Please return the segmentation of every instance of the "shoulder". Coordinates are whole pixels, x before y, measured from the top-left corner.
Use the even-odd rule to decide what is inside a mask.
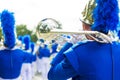
[[[87,44],[89,41],[85,40],[86,41],[81,41],[77,43],[72,46],[72,49],[74,49],[80,46]]]
[[[97,48],[99,47],[99,44],[96,42],[95,41],[82,41],[75,44],[66,51],[64,53],[66,56],[71,56],[72,57],[73,55],[79,55],[91,49],[94,50],[94,48],[96,48],[97,45]],[[91,47],[91,46],[93,46]],[[71,55],[72,55],[72,56]]]

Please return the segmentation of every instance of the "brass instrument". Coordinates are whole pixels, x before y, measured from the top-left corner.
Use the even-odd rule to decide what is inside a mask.
[[[60,31],[61,32],[58,31],[53,31],[50,33],[58,33],[59,32],[59,33],[72,34],[85,35],[87,35],[92,38],[96,41],[102,43],[112,43],[113,40],[110,36],[97,31],[76,31],[78,32],[70,31]]]
[[[96,31],[64,31],[60,29],[56,30],[51,30],[50,32],[46,33],[45,34],[40,32],[39,29],[40,26],[39,25],[36,29],[36,32],[38,39],[41,38],[42,38],[46,40],[51,41],[52,39],[56,39],[60,38],[62,34],[68,34],[73,35],[74,34],[78,36],[76,37],[79,37],[83,35],[86,35],[90,37],[94,40],[101,43],[113,43],[111,42],[116,40],[114,39],[119,40],[115,37],[117,36],[113,36],[115,35],[114,32],[109,31],[109,32],[110,33],[106,34]],[[41,20],[40,24],[42,25],[42,21],[43,22],[50,19],[51,20],[55,20],[51,18],[47,18],[42,20]],[[78,38],[78,41],[85,40],[85,38],[82,39],[81,37],[79,40]]]
[[[62,34],[70,35],[73,36],[73,41],[74,39],[77,41],[77,42],[80,41],[86,40],[88,39],[84,36],[86,35],[90,37],[94,40],[100,43],[113,43],[111,42],[116,41],[119,39],[115,37],[118,37],[113,35],[116,35],[112,32],[108,32],[110,33],[106,34],[96,31],[74,31],[76,32],[72,31],[68,31],[58,30],[59,31],[55,30],[56,31],[52,31],[48,33],[46,33],[47,37],[46,40],[49,40],[50,42],[51,38],[57,40],[59,40],[61,42],[63,42],[64,45],[65,40],[64,42],[64,38],[63,41],[61,40],[63,39],[60,39],[64,37],[61,37]],[[74,37],[75,34],[76,37]],[[79,39],[77,39],[74,38],[78,38]],[[76,43],[75,41],[74,43]]]

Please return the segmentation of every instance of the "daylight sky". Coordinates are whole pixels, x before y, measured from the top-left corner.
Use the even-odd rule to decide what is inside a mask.
[[[10,10],[8,11],[14,12],[16,23],[16,25],[22,24],[26,24],[28,29],[32,30],[35,29],[35,28],[40,21],[45,18],[52,18],[57,20],[58,21],[62,24],[62,28],[67,31],[69,30],[71,31],[75,31],[83,28],[82,27],[80,20],[81,11],[83,10],[85,5],[88,1],[89,0],[0,0],[0,13],[5,9]],[[35,49],[37,49],[36,47]]]
[[[87,1],[88,0],[0,0],[0,12],[1,12],[5,9],[9,9],[7,10],[14,12],[15,14],[14,13],[15,17],[17,26],[19,24],[26,24],[29,29],[34,29],[35,27],[38,23],[39,22],[43,19],[46,18],[53,18],[60,22],[62,25],[63,29],[68,30],[72,30],[81,29],[81,24],[79,20],[81,12],[84,8],[84,6]]]

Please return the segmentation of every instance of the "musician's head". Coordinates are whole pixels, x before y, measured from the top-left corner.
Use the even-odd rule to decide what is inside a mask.
[[[82,15],[80,19],[83,25],[83,30],[89,30],[98,31],[106,34],[110,31],[118,30],[117,29],[119,20],[119,16],[118,13],[119,15],[118,1],[116,0],[90,0],[86,5],[82,13]]]

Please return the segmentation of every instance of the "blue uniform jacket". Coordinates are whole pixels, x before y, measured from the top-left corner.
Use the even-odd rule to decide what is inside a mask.
[[[57,54],[55,58],[54,57],[51,63],[52,66],[55,66],[59,63],[64,59],[64,57],[63,53],[71,47],[72,47],[73,44],[68,42],[66,42]]]
[[[0,50],[0,77],[4,79],[11,79],[18,78],[20,75],[22,65],[30,55],[26,53],[26,52],[19,49],[10,50],[6,49],[2,50]]]
[[[91,42],[82,43],[84,44],[79,44],[71,48],[65,52],[64,53],[65,56],[63,60],[55,66],[51,67],[51,68],[48,74],[48,79],[51,80],[65,80],[71,77],[73,77],[77,76],[77,79],[75,80],[120,80],[120,43],[114,42],[112,44],[106,43],[107,44],[100,43],[93,41],[89,41]]]
[[[51,55],[52,54],[57,53],[57,49],[58,45],[57,43],[53,43],[51,47],[52,49]]]
[[[31,55],[33,56],[32,62],[34,62],[38,59],[37,58],[36,54]]]
[[[41,47],[40,49],[39,47],[39,52],[38,56],[41,60],[42,57],[50,57],[50,51],[48,47]]]
[[[32,63],[34,58],[34,54],[33,56],[31,52],[28,52],[24,51],[26,52],[25,55],[30,55],[28,56],[27,56],[26,61],[25,59],[24,63]]]

